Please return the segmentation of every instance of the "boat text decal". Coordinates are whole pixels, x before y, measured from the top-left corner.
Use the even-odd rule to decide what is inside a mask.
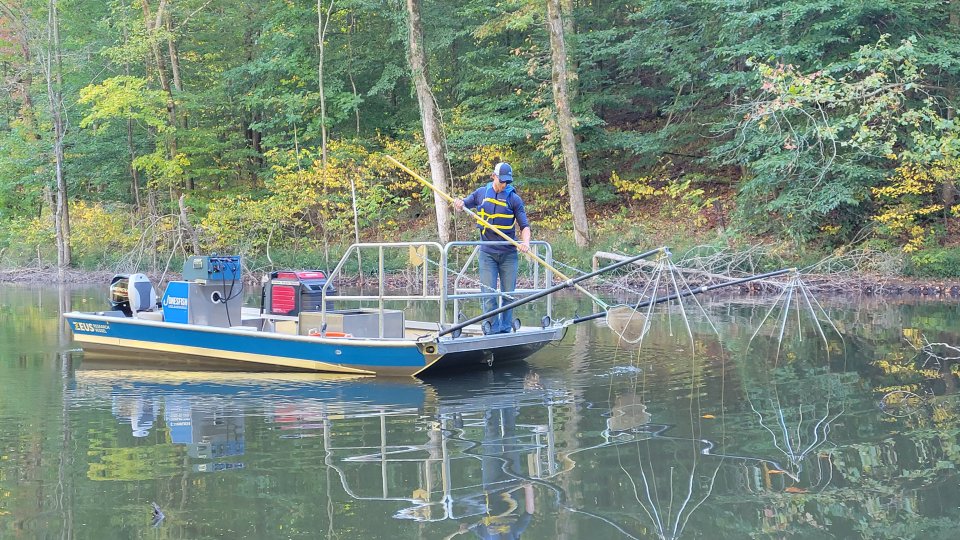
[[[108,333],[110,327],[109,323],[96,323],[75,321],[74,323],[74,330],[80,332],[95,333],[104,334]]]

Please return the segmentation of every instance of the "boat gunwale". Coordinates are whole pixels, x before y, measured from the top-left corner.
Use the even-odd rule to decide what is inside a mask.
[[[63,317],[67,319],[87,319],[102,322],[116,322],[135,325],[166,328],[174,330],[187,330],[208,333],[223,334],[253,337],[261,339],[276,339],[287,341],[336,345],[349,344],[353,346],[374,347],[380,348],[385,347],[397,348],[416,347],[423,342],[410,338],[378,338],[344,337],[328,338],[320,336],[306,336],[259,331],[241,330],[237,329],[195,324],[175,323],[164,321],[156,321],[131,317],[121,317],[106,315],[98,315],[94,312],[86,312],[73,311],[64,313]]]

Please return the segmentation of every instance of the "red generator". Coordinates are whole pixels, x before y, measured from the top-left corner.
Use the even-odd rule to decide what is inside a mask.
[[[322,291],[327,282],[326,276],[322,271],[314,270],[290,271],[285,270],[272,272],[269,281],[264,285],[263,294],[263,310],[266,315],[298,316],[302,311],[321,311]],[[328,297],[337,293],[332,284],[327,290]],[[328,311],[333,310],[333,301],[328,299],[326,307]]]

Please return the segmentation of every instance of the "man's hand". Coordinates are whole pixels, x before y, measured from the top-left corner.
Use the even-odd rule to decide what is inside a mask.
[[[529,227],[526,227],[521,230],[520,235],[520,244],[518,250],[523,253],[530,253],[531,231]]]
[[[455,208],[458,210],[462,210],[464,207],[464,201],[461,199],[455,199],[454,204]]]

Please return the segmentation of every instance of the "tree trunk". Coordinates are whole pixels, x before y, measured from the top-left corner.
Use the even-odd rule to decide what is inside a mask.
[[[155,34],[161,23],[165,9],[167,0],[160,0],[155,21],[151,21],[151,14],[149,0],[142,0],[142,6],[148,39],[157,69],[157,74],[162,88],[168,97],[168,114],[171,127],[176,127],[176,116],[171,87],[166,71],[166,62],[161,52],[159,45],[157,36]]]
[[[578,56],[576,49],[574,18],[574,0],[561,0],[561,13],[566,49],[568,53],[567,77],[568,91],[571,101],[575,100],[578,92],[579,84],[579,76],[578,78],[579,65],[577,61]],[[572,47],[570,43],[571,39],[575,39]]]
[[[190,222],[189,219],[185,203],[185,194],[181,194],[178,200],[179,213],[179,217],[182,229],[183,229],[190,241],[194,255],[198,255],[201,253],[199,244],[199,240],[195,229]]]
[[[166,72],[167,66],[161,51],[156,33],[163,21],[163,16],[166,9],[167,0],[160,0],[154,20],[151,22],[151,16],[149,0],[142,0],[142,6],[148,39],[154,58],[157,73],[163,90],[167,95],[167,105],[169,126],[174,130],[177,126],[177,115],[175,103],[169,78]],[[174,134],[165,135],[168,159],[173,159],[177,154],[177,142]]]
[[[179,61],[179,57],[173,33],[172,17],[169,8],[163,12],[164,21],[167,32],[167,44],[173,80],[173,88],[179,92],[183,91],[180,66]]]
[[[170,7],[163,12],[164,21],[167,32],[167,46],[173,82],[173,89],[182,95],[183,87],[179,59],[179,54],[174,37],[171,10]],[[186,115],[178,114],[172,96],[172,92],[167,92],[170,97],[170,101],[172,121],[176,123],[176,128],[185,129],[187,124],[187,120]],[[190,190],[194,189],[194,181],[191,175],[187,174],[184,179],[186,189]]]
[[[250,120],[243,119],[239,127],[243,132],[248,145],[254,152],[255,156],[248,161],[256,167],[262,167],[264,163],[263,151],[261,146],[262,138],[262,131],[251,126],[257,122],[259,109],[255,107],[249,107]],[[260,34],[252,28],[255,14],[250,12],[245,20],[251,24],[243,34],[242,49],[243,62],[252,62],[256,55],[255,49]],[[246,180],[249,175],[252,187],[257,187],[257,174],[250,174],[248,169],[238,167],[237,174],[239,179]]]
[[[322,166],[326,169],[328,156],[327,147],[326,110],[325,97],[324,72],[325,44],[325,38],[326,32],[334,6],[335,2],[331,0],[326,12],[326,19],[323,15],[322,0],[317,0],[318,30],[318,53],[319,57],[318,66],[318,81],[320,98],[321,118],[321,160]]]
[[[573,16],[574,4],[575,4],[574,0],[561,0],[561,13],[563,17],[562,23],[564,31],[567,36],[571,35],[574,31]]]
[[[136,158],[136,152],[133,137],[133,121],[128,119],[127,122],[127,138],[128,152],[130,156],[130,164],[131,182],[132,194],[136,210],[139,214],[142,204],[139,187],[140,183],[138,169],[133,165]]]
[[[348,74],[352,90],[355,100],[354,110],[355,114],[356,136],[359,137],[360,133],[360,124],[359,97],[356,85],[354,80],[353,69],[354,51],[352,43],[352,37],[356,30],[356,16],[351,14],[349,19],[348,32]]]
[[[560,13],[560,0],[547,0],[547,23],[550,39],[552,62],[552,83],[561,145],[563,153],[572,215],[574,223],[575,241],[578,247],[586,247],[589,242],[589,233],[582,188],[582,184],[567,85],[567,71],[566,66],[567,58],[564,41],[563,26]]]
[[[137,169],[134,165],[136,158],[136,151],[133,133],[134,124],[132,119],[127,119],[127,140],[128,152],[130,159],[130,163],[129,167],[131,176],[131,192],[134,202],[136,214],[139,214],[142,210],[142,202],[140,192],[140,186],[139,173]],[[124,62],[124,72],[128,77],[130,74],[130,66],[128,62]],[[128,35],[125,29],[123,33],[124,44],[128,43]]]
[[[360,242],[358,209],[355,182],[355,176],[357,176],[357,171],[350,171],[350,179],[351,197],[353,213],[355,238],[355,243],[359,244]],[[356,253],[358,264],[358,273],[360,277],[360,285],[363,286],[363,270],[360,250],[357,248]]]
[[[326,13],[326,20],[323,16],[322,0],[317,0],[318,52],[318,81],[320,97],[321,117],[321,154],[323,199],[327,201],[328,177],[327,163],[328,159],[324,74],[325,45],[324,41],[327,27],[334,5],[334,0],[331,0]],[[323,235],[325,263],[328,269],[330,267],[329,256],[330,249],[328,221],[325,208],[321,204],[320,211],[323,223],[322,230]]]
[[[57,248],[58,280],[63,282],[65,273],[71,262],[69,215],[67,186],[63,168],[64,164],[63,142],[65,134],[65,122],[63,116],[61,45],[59,31],[58,0],[48,0],[47,52],[44,68],[53,133],[53,149],[55,169],[56,199],[54,222]]]
[[[944,206],[944,210],[943,214],[946,221],[951,215],[951,207],[955,204],[956,194],[955,179],[949,178],[944,181],[941,190],[941,199]],[[955,117],[955,108],[953,105],[956,101],[957,91],[955,78],[951,77],[946,84],[946,94],[948,106],[946,113],[947,119],[952,121]],[[948,26],[955,32],[960,29],[960,0],[950,0],[949,7],[949,15]]]
[[[418,100],[430,166],[433,185],[446,194],[449,190],[443,137],[439,119],[439,112],[428,83],[426,57],[423,47],[424,37],[420,6],[420,0],[407,0],[409,40],[409,60]],[[450,209],[445,200],[435,191],[434,196],[439,238],[443,244],[451,240],[451,216]]]
[[[152,232],[152,245],[149,251],[151,254],[151,271],[156,272],[158,268],[158,255],[160,243],[160,237],[158,232],[159,214],[157,196],[156,190],[148,185],[147,194],[147,211],[151,225],[150,229]]]

